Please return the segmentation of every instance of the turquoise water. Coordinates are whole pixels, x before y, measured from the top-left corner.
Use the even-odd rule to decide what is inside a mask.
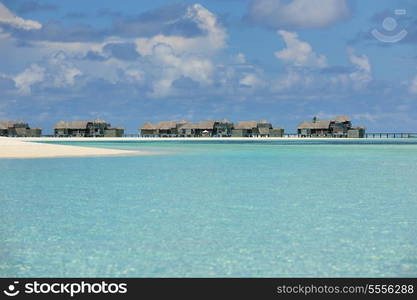
[[[81,143],[86,146],[161,151],[169,154],[150,156],[9,160],[0,160],[1,179],[0,184],[0,276],[79,277],[93,276],[168,277],[262,277],[417,276],[417,140],[406,140],[401,143],[381,141],[351,142],[317,142],[121,142]]]

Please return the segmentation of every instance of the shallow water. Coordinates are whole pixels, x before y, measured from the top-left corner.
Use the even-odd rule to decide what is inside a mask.
[[[236,277],[373,276],[417,276],[417,142],[411,139],[393,143],[384,141],[346,142],[240,142],[69,142],[71,144],[122,149],[136,149],[171,152],[167,155],[147,156],[11,160],[0,160],[1,179],[0,184],[0,276],[92,277],[99,276],[164,277],[187,277],[232,276]]]

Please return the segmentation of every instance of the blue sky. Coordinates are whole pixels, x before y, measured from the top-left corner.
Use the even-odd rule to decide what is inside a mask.
[[[49,133],[54,124],[61,120],[104,118],[116,126],[125,126],[128,132],[134,133],[138,126],[147,121],[186,119],[192,121],[227,117],[234,121],[266,119],[292,133],[299,122],[317,116],[322,119],[330,118],[337,114],[351,115],[355,124],[367,126],[368,131],[417,131],[417,4],[410,0],[209,0],[202,1],[72,0],[0,0],[0,119],[24,119],[34,126],[41,126]],[[383,37],[403,37],[395,42],[380,41],[371,33],[376,29]]]

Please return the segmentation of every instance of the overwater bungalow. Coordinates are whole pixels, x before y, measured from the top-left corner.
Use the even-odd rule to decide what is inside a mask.
[[[181,127],[189,122],[182,120],[180,121],[161,121],[155,124],[148,122],[144,124],[139,128],[140,134],[143,137],[175,137],[180,136],[180,129]]]
[[[123,137],[125,129],[122,127],[110,127],[104,130],[104,137]]]
[[[269,137],[284,137],[284,130],[285,132],[284,128],[279,127],[275,127],[275,128],[270,129],[270,132]]]
[[[202,121],[195,124],[194,135],[196,137],[209,137],[213,136],[214,128],[216,121]]]
[[[140,135],[143,137],[157,137],[159,133],[156,125],[149,122],[145,122],[139,129]]]
[[[284,135],[284,128],[278,127],[273,128],[272,124],[265,120],[260,120],[257,125],[258,131],[258,137],[283,137]]]
[[[31,127],[27,123],[22,120],[8,120],[6,121],[0,121],[0,136],[15,137],[40,137],[42,132],[42,128],[29,128]]]
[[[163,121],[157,123],[157,128],[160,136],[163,137],[173,137],[177,135],[178,133],[178,125],[176,121]]]
[[[196,123],[186,122],[188,123],[181,124],[181,126],[179,128],[179,136],[182,137],[195,137],[195,133],[197,125]]]
[[[232,131],[232,136],[235,137],[284,137],[284,129],[279,127],[273,128],[272,124],[265,120],[258,121],[260,122],[252,121],[242,121],[237,123],[234,127]]]
[[[241,121],[234,125],[232,132],[232,136],[235,137],[250,137],[257,136],[258,132],[257,123],[256,121]]]
[[[190,122],[180,125],[179,132],[180,136],[187,137],[230,137],[232,132],[233,124],[232,122],[226,119],[214,121],[213,120],[207,121],[203,121],[195,123],[190,123]]]
[[[359,127],[355,127],[348,130],[347,137],[350,138],[364,138],[365,136],[365,127],[361,126],[357,126]]]
[[[324,137],[329,136],[331,136],[330,120],[315,120],[312,122],[303,122],[297,126],[298,134],[303,137],[318,136]]]
[[[351,119],[348,117],[343,115],[339,115],[333,120],[331,120],[330,127],[331,127],[331,131],[334,137],[347,137],[348,132],[352,127]]]
[[[58,137],[122,137],[124,134],[124,128],[120,127],[111,127],[111,124],[101,119],[98,118],[94,120],[82,121],[77,121],[69,122],[61,121],[54,126],[54,135]]]
[[[214,135],[215,131],[215,125],[220,123],[217,121],[203,121],[195,123],[189,122],[183,120],[181,121],[162,121],[155,124],[148,122],[144,124],[139,128],[141,136],[146,137],[210,137]]]
[[[213,135],[217,137],[230,137],[232,136],[233,124],[234,123],[229,120],[224,118],[223,119],[216,121],[214,125],[214,131]]]
[[[300,123],[297,127],[297,132],[300,137],[354,137],[363,138],[365,134],[365,129],[362,127],[352,127],[351,119],[348,116],[340,115],[331,120],[318,120],[315,116],[311,122],[304,122]]]
[[[157,123],[156,126],[158,131],[158,135],[161,137],[175,137],[179,136],[180,127],[187,123],[187,121],[182,120],[180,121],[162,121]]]
[[[257,123],[258,132],[257,132],[259,137],[269,137],[270,135],[270,131],[273,127],[272,126],[269,122],[265,120],[262,120]]]
[[[273,128],[269,122],[265,121],[246,121],[238,122],[235,127],[232,122],[227,119],[222,119],[220,120],[210,120],[197,122],[177,121],[162,121],[155,124],[147,122],[139,128],[140,134],[143,137],[233,137],[282,137],[284,134],[284,128]]]

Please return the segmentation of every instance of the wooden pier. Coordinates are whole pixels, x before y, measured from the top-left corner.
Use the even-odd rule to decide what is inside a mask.
[[[365,138],[417,138],[417,133],[365,133]]]
[[[392,138],[417,138],[417,133],[403,133],[399,132],[395,133],[389,133],[385,132],[383,133],[365,133],[364,138],[370,139],[375,138],[381,139]],[[296,133],[285,133],[284,136],[286,137],[290,137],[295,138],[300,137],[302,136]],[[333,138],[330,136],[324,136],[322,137],[329,138]],[[335,138],[340,138],[338,137],[332,137]],[[311,137],[313,136],[309,136],[307,137]]]

